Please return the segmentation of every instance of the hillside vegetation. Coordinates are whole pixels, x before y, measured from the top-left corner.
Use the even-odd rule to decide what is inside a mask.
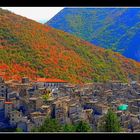
[[[135,60],[140,62],[140,9],[138,8],[65,8],[61,11],[49,21],[46,24],[53,27],[70,33],[74,35],[90,42],[98,46],[112,50],[118,52],[127,57]]]
[[[96,81],[100,81],[119,80],[127,82],[129,80],[136,80],[140,79],[140,64],[132,60],[126,58],[119,54],[93,45],[87,42],[65,32],[60,30],[55,29],[51,27],[43,25],[32,20],[14,14],[8,11],[0,9],[0,73],[3,74],[5,79],[19,79],[23,76],[27,76],[34,80],[38,75],[38,77],[59,78],[67,81],[73,83],[84,83]]]

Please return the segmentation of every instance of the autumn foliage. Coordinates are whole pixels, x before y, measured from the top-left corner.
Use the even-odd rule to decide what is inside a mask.
[[[69,34],[59,30],[40,24],[36,22],[20,16],[14,14],[8,11],[0,9],[0,74],[6,79],[14,79],[19,80],[21,77],[26,76],[30,77],[31,79],[35,79],[36,77],[57,78],[61,79],[66,80],[73,83],[84,83],[88,82],[99,81],[118,80],[127,81],[131,79],[140,79],[140,64],[132,60],[128,59],[117,53],[97,47],[89,43]]]

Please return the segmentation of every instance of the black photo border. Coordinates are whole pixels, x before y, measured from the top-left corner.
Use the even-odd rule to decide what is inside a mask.
[[[48,7],[128,7],[140,7],[140,0],[0,0],[0,6],[3,7],[41,7],[39,6]],[[0,133],[1,140],[6,140],[8,139],[17,140],[15,139],[20,140],[20,139],[29,140],[33,139],[36,140],[69,140],[67,139],[74,140],[110,140],[125,140],[131,139],[131,140],[139,138],[139,133],[96,133]]]

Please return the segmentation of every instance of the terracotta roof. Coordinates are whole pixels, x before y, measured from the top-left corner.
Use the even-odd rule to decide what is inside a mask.
[[[12,104],[12,102],[7,102],[9,101],[5,102],[5,104]]]
[[[55,82],[62,83],[66,83],[66,81],[59,79],[53,79],[41,78],[37,78],[37,82],[44,82],[57,83]]]

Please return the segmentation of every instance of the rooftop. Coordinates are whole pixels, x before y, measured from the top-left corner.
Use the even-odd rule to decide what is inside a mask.
[[[20,113],[20,111],[16,110],[14,110],[9,113],[11,114],[16,113]]]
[[[12,102],[7,102],[9,101],[5,102],[5,104],[12,104]]]
[[[92,114],[93,110],[94,109],[86,109],[82,111],[88,112],[91,112]]]
[[[31,115],[40,115],[42,113],[40,112],[32,112]]]
[[[53,79],[41,78],[37,78],[37,82],[42,82],[55,83],[66,83],[68,82],[60,79]]]
[[[4,101],[6,99],[4,98],[0,98],[0,101]]]
[[[74,103],[69,106],[72,107],[73,107],[77,105],[78,104]]]
[[[71,84],[67,84],[69,85],[65,85],[64,87],[69,88],[73,88],[77,85]]]
[[[37,98],[36,97],[33,97],[29,98],[29,100],[37,100]]]
[[[51,107],[47,105],[42,105],[41,108],[43,109]]]

